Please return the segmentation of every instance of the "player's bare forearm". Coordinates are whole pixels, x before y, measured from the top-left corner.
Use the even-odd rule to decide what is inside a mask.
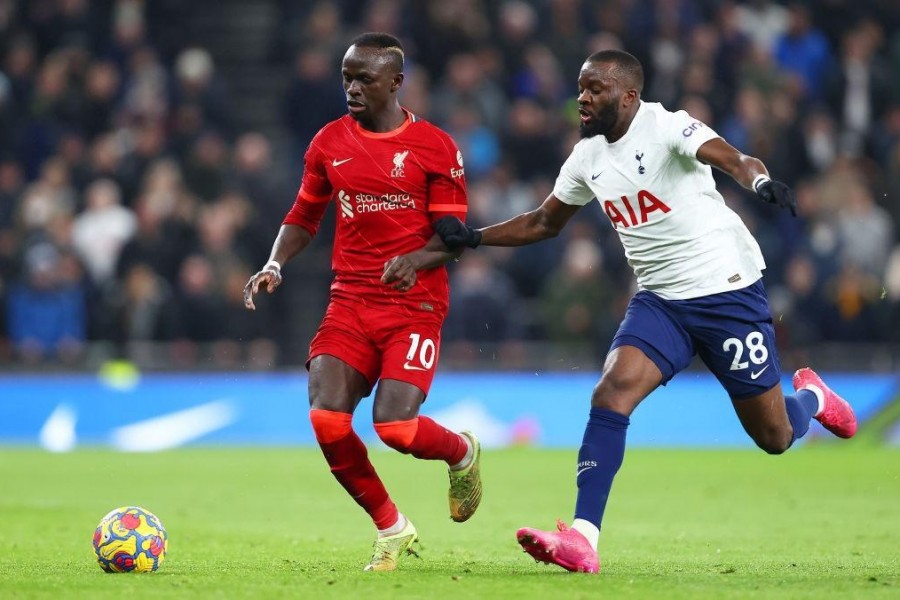
[[[571,217],[581,207],[565,204],[551,194],[541,206],[530,212],[521,214],[507,221],[481,229],[481,245],[500,246],[521,246],[557,236]]]
[[[445,264],[459,257],[462,253],[464,249],[449,250],[444,244],[438,235],[433,235],[426,244],[425,246],[409,255],[416,266],[416,270],[420,270],[434,268]]]
[[[697,152],[697,158],[703,162],[717,168],[729,175],[744,188],[753,190],[752,185],[755,179],[760,175],[768,176],[768,172],[763,162],[756,158],[742,153],[720,138],[714,138],[700,146]]]
[[[381,279],[382,283],[390,285],[400,291],[408,291],[416,283],[418,271],[430,269],[440,266],[456,258],[462,253],[462,249],[448,250],[438,235],[434,235],[423,247],[415,251],[392,258],[385,263],[383,275]]]
[[[282,282],[281,266],[301,251],[309,244],[311,237],[310,233],[302,227],[285,223],[280,229],[272,248],[269,260],[263,268],[251,277],[245,286],[243,291],[245,307],[250,310],[255,310],[254,296],[258,293],[260,289],[264,289],[269,293],[273,293]]]
[[[764,202],[788,209],[792,216],[797,216],[797,201],[789,186],[782,182],[771,179],[763,162],[754,157],[746,155],[731,146],[721,138],[714,138],[701,145],[697,151],[697,157],[700,161],[713,166],[730,175],[737,182],[745,188],[753,191]]]
[[[272,247],[269,258],[270,261],[276,261],[282,266],[289,260],[301,252],[310,242],[312,238],[309,232],[304,228],[297,225],[285,224],[281,227]]]
[[[462,253],[462,249],[450,250],[445,246],[438,235],[433,235],[423,247],[417,250],[398,257],[407,262],[409,267],[415,271],[430,269],[443,265],[459,257]]]

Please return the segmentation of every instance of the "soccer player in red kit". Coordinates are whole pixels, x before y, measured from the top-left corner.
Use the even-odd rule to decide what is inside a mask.
[[[434,235],[433,222],[445,216],[466,217],[467,200],[462,157],[450,135],[399,106],[397,95],[403,81],[403,49],[398,39],[385,33],[365,33],[354,40],[342,60],[342,73],[349,114],[322,127],[307,148],[302,185],[273,245],[268,263],[248,281],[244,291],[246,307],[254,310],[253,296],[262,288],[272,293],[282,281],[281,266],[307,246],[316,232],[328,202],[334,199],[338,210],[332,265],[335,273],[329,306],[310,348],[308,360],[310,419],[318,442],[336,479],[371,517],[378,531],[373,556],[365,570],[394,570],[401,555],[411,552],[418,535],[411,521],[396,508],[368,458],[366,448],[352,428],[352,412],[379,381],[373,404],[374,428],[386,445],[417,458],[446,461],[450,474],[450,518],[461,523],[471,517],[481,501],[480,444],[471,432],[454,433],[418,412],[429,390],[438,360],[441,328],[448,308],[449,288],[445,263],[459,255],[437,243],[419,251]]]

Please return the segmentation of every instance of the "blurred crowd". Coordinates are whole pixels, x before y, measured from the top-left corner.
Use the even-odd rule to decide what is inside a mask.
[[[766,0],[384,0],[272,1],[279,15],[264,62],[283,65],[288,82],[274,123],[289,134],[287,144],[276,145],[266,131],[246,130],[215,56],[198,43],[185,24],[199,11],[215,20],[214,3],[165,0],[0,0],[0,364],[80,363],[94,353],[140,361],[162,346],[168,365],[262,368],[299,364],[327,297],[333,213],[306,256],[285,268],[285,286],[254,313],[243,310],[242,286],[262,263],[297,189],[303,150],[321,125],[345,112],[338,64],[350,38],[364,30],[392,31],[408,50],[403,105],[450,132],[465,156],[471,223],[483,226],[531,209],[545,198],[564,159],[577,139],[576,78],[585,56],[605,48],[623,48],[641,59],[647,76],[643,99],[686,111],[716,129],[730,144],[764,161],[773,175],[796,189],[800,218],[766,205],[725,177],[718,177],[722,194],[755,234],[769,263],[765,278],[782,345],[790,353],[824,342],[900,343],[900,4],[896,0],[789,2]],[[481,360],[487,347],[514,366],[531,341],[545,341],[602,357],[635,285],[613,230],[601,211],[589,205],[559,238],[521,249],[478,249],[451,266],[451,312],[444,331],[444,356],[460,362]]]

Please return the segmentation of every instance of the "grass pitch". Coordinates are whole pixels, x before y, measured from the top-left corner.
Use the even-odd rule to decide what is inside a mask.
[[[574,473],[575,451],[520,449],[487,452],[484,457],[485,497],[479,512],[468,523],[454,524],[448,517],[445,468],[386,451],[372,451],[372,458],[400,508],[417,524],[423,544],[421,559],[407,558],[396,573],[363,573],[375,534],[369,520],[332,478],[316,449],[191,449],[158,454],[121,454],[93,449],[58,455],[29,450],[0,448],[0,598],[210,597],[229,598],[588,598],[900,598],[900,451],[860,447],[852,442],[829,447],[800,448],[777,458],[750,451],[629,450],[615,485],[601,538],[601,576],[577,575],[531,561],[517,546],[513,532],[522,525],[552,528],[556,516],[570,521],[575,492]],[[127,504],[141,505],[159,515],[170,535],[169,554],[158,573],[105,575],[95,563],[90,541],[94,526],[112,508]]]

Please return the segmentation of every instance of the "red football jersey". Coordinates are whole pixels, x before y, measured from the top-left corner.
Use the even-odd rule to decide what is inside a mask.
[[[449,292],[447,272],[443,266],[419,272],[416,285],[407,292],[400,292],[380,282],[386,260],[421,248],[433,235],[433,222],[443,216],[454,215],[465,221],[467,198],[462,155],[448,133],[408,112],[405,122],[393,131],[382,133],[367,132],[349,114],[327,124],[315,136],[306,152],[303,178],[296,200],[283,223],[303,226],[314,236],[328,200],[335,199],[338,211],[332,265],[335,275],[331,288],[332,297],[344,297],[413,314],[427,311],[446,315]]]

